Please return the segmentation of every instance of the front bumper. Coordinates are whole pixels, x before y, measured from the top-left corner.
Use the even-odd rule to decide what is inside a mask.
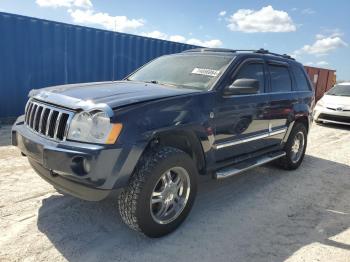
[[[126,186],[131,175],[143,150],[143,145],[125,145],[121,146],[113,145],[99,145],[76,142],[71,141],[57,142],[41,136],[28,129],[23,122],[23,116],[17,119],[12,129],[12,144],[20,149],[22,153],[28,157],[30,163],[37,173],[55,187],[67,193],[82,199],[94,201],[100,200],[108,196],[112,190]]]
[[[350,125],[350,111],[338,111],[334,109],[331,109],[326,107],[316,106],[314,110],[314,120],[317,121],[328,123],[333,123],[337,124]]]

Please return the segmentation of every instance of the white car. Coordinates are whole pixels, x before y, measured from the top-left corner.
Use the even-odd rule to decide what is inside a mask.
[[[350,125],[350,82],[345,83],[341,83],[336,85],[325,94],[317,103],[314,110],[314,119],[316,123],[322,122],[325,123],[334,123],[339,124]]]

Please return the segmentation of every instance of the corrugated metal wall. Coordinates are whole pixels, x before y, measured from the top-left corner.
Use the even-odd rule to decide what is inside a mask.
[[[195,48],[195,46],[126,34],[72,25],[32,18],[0,12],[0,118],[17,116],[23,113],[28,92],[33,89],[62,84],[112,80],[120,79],[150,60],[161,55],[180,52],[187,49]]]
[[[309,76],[311,81],[314,85],[315,88],[315,92],[316,102],[320,99],[322,98],[323,94],[331,88],[336,82],[336,71],[327,69],[305,66],[305,70],[306,70]]]

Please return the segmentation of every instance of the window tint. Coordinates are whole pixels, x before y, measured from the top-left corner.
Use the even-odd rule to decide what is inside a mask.
[[[291,89],[292,84],[288,68],[284,66],[274,65],[269,65],[269,70],[271,78],[271,91],[274,92],[286,92],[291,91],[292,87]]]
[[[296,90],[301,91],[306,91],[310,90],[308,81],[303,70],[298,66],[293,66],[293,70],[296,82]]]
[[[264,86],[265,82],[264,73],[264,67],[262,63],[248,63],[250,64],[243,65],[243,66],[239,71],[234,80],[246,78],[247,79],[255,79],[259,81],[259,93],[264,92]]]

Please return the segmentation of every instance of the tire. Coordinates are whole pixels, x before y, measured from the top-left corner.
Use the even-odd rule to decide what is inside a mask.
[[[131,177],[128,186],[122,190],[118,198],[119,212],[124,223],[128,225],[131,229],[141,232],[149,237],[161,237],[173,231],[185,220],[189,213],[194,202],[197,190],[197,170],[193,161],[189,155],[178,149],[170,147],[163,147],[147,151],[142,157],[138,165]],[[177,185],[182,183],[182,186]]]
[[[289,170],[294,170],[298,168],[301,164],[305,155],[305,153],[307,145],[307,130],[304,124],[299,122],[297,122],[293,128],[285,145],[284,149],[286,153],[286,155],[278,160],[278,165],[284,169]],[[303,138],[303,144],[301,149],[300,146],[297,154],[296,152],[296,148],[295,139],[300,140],[301,137]],[[301,143],[299,140],[299,146]]]

